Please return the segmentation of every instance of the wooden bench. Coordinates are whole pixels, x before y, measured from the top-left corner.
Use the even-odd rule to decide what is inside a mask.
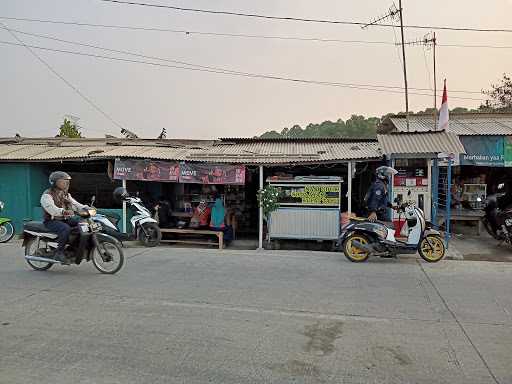
[[[190,244],[207,245],[218,244],[219,249],[223,249],[224,243],[224,233],[221,231],[206,230],[198,229],[190,229],[168,228],[162,228],[161,231],[163,233],[169,233],[191,235],[215,235],[218,239],[217,243],[206,242],[208,241],[191,240],[169,239],[161,240],[164,242]]]
[[[477,222],[477,235],[480,236],[482,227],[481,219],[485,213],[481,210],[476,210],[456,209],[452,209],[450,213],[450,222],[464,221],[468,221]],[[438,226],[445,224],[446,219],[445,218],[445,211],[438,211]]]

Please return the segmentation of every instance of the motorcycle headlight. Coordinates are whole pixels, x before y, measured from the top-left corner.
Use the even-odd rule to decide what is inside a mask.
[[[0,210],[3,210],[5,205],[3,201],[0,201]]]
[[[89,216],[91,217],[96,215],[97,211],[95,208],[91,208],[89,209],[88,210]]]

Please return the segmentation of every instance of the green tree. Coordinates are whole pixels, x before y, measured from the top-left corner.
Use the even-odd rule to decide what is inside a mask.
[[[59,133],[56,137],[78,138],[82,137],[79,127],[76,126],[76,124],[65,118],[63,123],[60,127],[59,129]]]
[[[489,97],[484,104],[481,105],[480,110],[487,110],[505,112],[512,112],[512,81],[511,77],[506,74],[503,74],[503,78],[501,80],[501,84],[491,84],[491,90],[483,91],[483,93]]]

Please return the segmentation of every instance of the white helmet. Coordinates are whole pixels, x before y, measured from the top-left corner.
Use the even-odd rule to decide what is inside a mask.
[[[387,179],[397,174],[398,172],[397,170],[391,167],[387,166],[381,166],[376,169],[376,175],[379,179],[384,180],[389,180]]]

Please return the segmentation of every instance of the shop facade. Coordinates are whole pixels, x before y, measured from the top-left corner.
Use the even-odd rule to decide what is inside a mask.
[[[70,140],[56,139],[0,139],[0,172],[9,175],[0,181],[0,200],[6,200],[6,214],[14,218],[19,232],[25,220],[41,219],[40,194],[48,187],[47,177],[51,171],[59,169],[70,173],[73,178],[71,192],[76,199],[88,204],[92,196],[96,196],[96,206],[101,210],[117,214],[122,218],[122,230],[129,231],[129,210],[112,200],[112,191],[123,184],[132,193],[137,193],[151,208],[163,200],[169,200],[174,221],[169,225],[190,226],[191,215],[202,201],[211,206],[215,198],[220,198],[230,216],[229,224],[235,226],[237,236],[258,239],[258,247],[262,246],[266,228],[257,199],[257,191],[276,178],[335,178],[337,186],[337,202],[324,208],[335,209],[339,221],[340,212],[360,211],[363,196],[369,183],[369,176],[382,159],[375,140],[319,139],[303,140],[222,139],[215,141],[102,139],[87,139]],[[314,202],[305,198],[303,207],[319,208],[326,201]],[[15,195],[27,199],[22,213],[12,208],[20,206]],[[17,180],[16,187],[9,179]],[[24,182],[29,177],[32,183]],[[305,241],[312,236],[304,236]]]
[[[443,221],[446,217],[446,211],[450,210],[451,220],[470,221],[478,222],[483,213],[482,208],[486,197],[495,192],[499,183],[512,181],[512,114],[451,114],[449,133],[457,136],[463,146],[463,152],[455,153],[450,160],[450,168],[447,160],[432,158],[431,162],[435,188],[431,190],[432,198],[433,216],[436,221]],[[407,127],[404,116],[391,116],[384,121],[380,128],[381,134],[385,136],[395,133],[407,134]],[[410,117],[409,132],[424,133],[433,132],[434,121],[432,116],[415,115]],[[478,234],[481,226],[477,225]]]

